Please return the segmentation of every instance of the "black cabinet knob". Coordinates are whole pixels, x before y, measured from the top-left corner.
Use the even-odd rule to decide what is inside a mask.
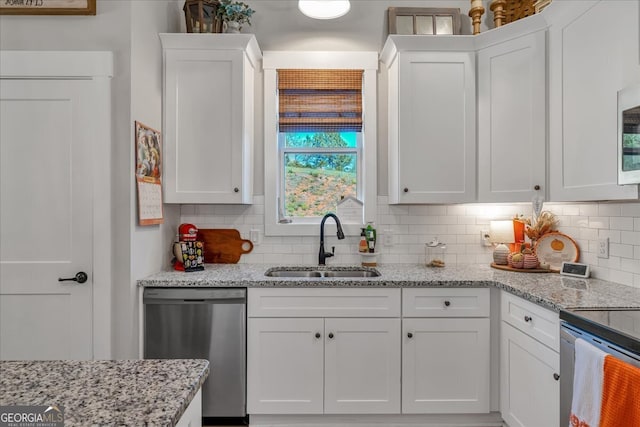
[[[235,187],[233,191],[236,193],[240,192],[239,191],[239,188],[237,187]]]
[[[59,278],[58,280],[59,282],[66,281],[74,281],[81,284],[86,282],[88,280],[88,276],[87,273],[81,271],[77,273],[74,277],[68,278]]]
[[[409,338],[413,338],[413,334],[410,332],[408,333],[407,334],[408,339]]]
[[[403,190],[405,193],[408,193],[409,189],[405,187]]]
[[[318,331],[315,335],[315,337],[319,339],[321,336],[321,335]]]
[[[524,317],[524,321],[527,322],[531,322],[533,320],[532,317],[528,316],[525,315]]]
[[[328,336],[331,340],[332,339],[334,338],[334,334],[333,333],[329,333]]]
[[[541,189],[540,185],[535,185],[534,187],[534,191],[535,190],[537,191]]]
[[[554,372],[553,377],[557,382],[559,380],[560,376],[559,374],[555,373]]]
[[[444,304],[447,308],[448,307],[451,305],[450,301],[446,300],[445,299]]]

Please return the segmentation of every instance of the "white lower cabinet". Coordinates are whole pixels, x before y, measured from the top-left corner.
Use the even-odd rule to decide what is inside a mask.
[[[400,319],[370,318],[250,318],[248,324],[248,412],[255,414],[299,414],[400,413]]]
[[[324,354],[324,319],[310,318],[249,318],[248,323],[247,358],[247,409],[250,414],[323,414]]]
[[[559,354],[552,346],[556,339],[546,339],[548,335],[540,332],[544,329],[536,328],[536,322],[545,325],[554,318],[556,327],[548,330],[559,330],[559,322],[557,314],[509,294],[503,293],[502,304],[500,377],[500,406],[502,417],[509,427],[531,427],[556,426],[559,422]],[[515,322],[517,310],[522,312],[523,324]],[[543,339],[552,344],[546,345],[535,338]],[[514,304],[518,299],[520,304]],[[518,310],[511,309],[518,306]]]
[[[341,414],[384,413],[391,414],[400,412],[400,319],[372,319],[325,319],[325,378],[324,413]]]
[[[490,380],[489,376],[490,334],[490,318],[430,318],[428,319],[403,319],[402,406],[402,413],[489,413]]]

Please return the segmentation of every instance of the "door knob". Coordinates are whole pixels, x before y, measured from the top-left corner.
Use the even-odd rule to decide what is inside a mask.
[[[559,374],[555,373],[554,372],[553,377],[557,382],[559,380],[560,376]]]
[[[330,339],[334,338],[334,334],[333,333],[329,333],[328,336]]]
[[[74,281],[80,283],[84,283],[88,280],[88,276],[87,273],[81,271],[77,273],[74,277],[68,278],[59,278],[58,280],[59,282],[66,281]]]
[[[445,300],[444,303],[445,306],[448,307],[449,307],[451,303],[449,302],[451,301]]]
[[[413,336],[413,333],[409,332],[408,334],[407,332],[407,337],[410,338],[414,337]]]
[[[318,331],[315,335],[315,337],[319,339],[321,336],[321,335]]]

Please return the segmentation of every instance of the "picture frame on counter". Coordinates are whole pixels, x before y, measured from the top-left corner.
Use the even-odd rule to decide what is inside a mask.
[[[96,15],[96,4],[97,0],[2,0],[0,3],[0,15]]]
[[[402,35],[455,35],[460,34],[460,8],[422,8],[400,7],[390,7],[388,10],[388,33]]]

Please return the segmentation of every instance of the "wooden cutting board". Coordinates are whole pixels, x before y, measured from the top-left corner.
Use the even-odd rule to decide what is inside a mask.
[[[240,233],[237,229],[198,229],[197,240],[204,242],[204,263],[238,263],[242,254],[248,253],[252,251],[253,245],[251,241],[246,239],[242,239]]]

